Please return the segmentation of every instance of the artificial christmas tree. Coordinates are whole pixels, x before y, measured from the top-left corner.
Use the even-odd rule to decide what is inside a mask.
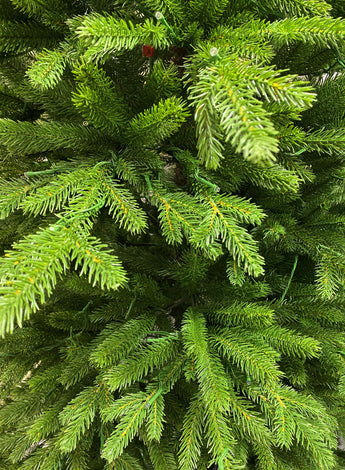
[[[0,468],[8,470],[136,470],[343,469],[345,464],[343,452],[337,450],[337,436],[344,434],[345,380],[345,252],[344,183],[345,179],[344,70],[345,9],[342,2],[317,0],[248,1],[152,0],[113,2],[102,1],[0,0],[0,50],[1,222],[0,379],[1,386],[0,435]]]

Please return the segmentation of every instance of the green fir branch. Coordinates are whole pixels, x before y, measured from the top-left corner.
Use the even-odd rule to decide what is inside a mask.
[[[183,423],[182,433],[180,438],[179,461],[180,469],[183,470],[196,469],[201,452],[202,440],[205,419],[204,414],[204,406],[201,394],[199,393],[192,401],[185,415]]]
[[[341,47],[345,33],[345,27],[341,19],[336,19],[328,17],[314,17],[312,18],[304,17],[288,18],[268,24],[267,22],[261,32],[267,37],[277,46],[281,47],[290,43],[297,41],[310,44],[312,46],[331,48],[336,48]]]
[[[23,178],[7,181],[0,181],[1,194],[0,211],[0,218],[3,219],[7,218],[11,212],[15,211],[21,203],[27,197],[27,193],[35,187],[38,183],[26,182]]]
[[[208,344],[208,338],[205,317],[200,313],[190,309],[186,312],[182,332],[184,341],[184,345],[188,355],[194,360],[195,372],[199,383],[201,395],[210,408],[221,411],[227,410],[228,404],[228,400],[229,392],[224,369],[219,357],[211,350]]]
[[[170,244],[181,243],[184,234],[190,237],[196,229],[195,226],[197,225],[198,221],[197,207],[193,198],[187,194],[180,193],[177,198],[175,194],[164,193],[158,189],[153,191],[153,203],[158,206],[159,214],[159,218],[161,225],[163,235]]]
[[[64,71],[66,59],[62,51],[58,50],[45,50],[37,55],[36,62],[31,66],[27,72],[28,77],[32,85],[38,87],[43,90],[54,87],[60,80]]]
[[[243,267],[246,272],[255,276],[263,273],[263,258],[259,255],[256,243],[248,231],[239,225],[238,222],[250,222],[254,224],[260,223],[264,215],[258,207],[237,197],[220,195],[215,196],[205,193],[198,198],[202,201],[206,211],[198,229],[192,234],[191,241],[194,246],[207,250],[210,245],[218,239],[220,239],[238,264]]]
[[[121,94],[113,85],[110,79],[103,70],[92,64],[88,63],[84,63],[74,69],[74,73],[77,84],[77,89],[72,95],[72,100],[74,105],[86,120],[96,127],[103,130],[111,135],[119,133],[120,129],[124,128],[130,115],[130,111]]]
[[[46,24],[56,28],[60,27],[64,25],[64,21],[68,16],[69,12],[70,13],[67,2],[63,1],[58,4],[53,0],[37,1],[39,0],[11,0],[11,2],[17,9],[31,17],[37,20],[42,21]]]
[[[273,59],[274,53],[272,46],[257,35],[254,28],[249,29],[244,25],[239,24],[236,28],[223,25],[220,25],[211,32],[210,39],[208,43],[201,49],[204,51],[203,55],[205,58],[209,55],[209,51],[212,46],[217,48],[220,55],[236,52],[238,56],[251,60],[256,63],[268,63]]]
[[[98,61],[107,58],[108,54],[114,51],[120,53],[124,50],[130,50],[141,44],[150,43],[153,47],[166,48],[169,44],[166,28],[160,23],[154,24],[153,19],[147,19],[141,24],[134,24],[130,21],[126,21],[109,15],[92,14],[94,15],[87,15],[76,23],[72,21],[69,22],[72,29],[75,29],[75,33],[78,38],[86,49],[85,54],[85,59]]]
[[[329,15],[331,8],[330,4],[323,0],[285,0],[281,1],[277,0],[270,1],[266,0],[260,1],[260,7],[267,12],[277,13],[278,12],[285,16],[289,17],[293,16],[298,17],[303,16],[308,17],[312,16],[319,17],[326,17]]]
[[[103,384],[87,387],[74,398],[63,410],[60,414],[60,419],[63,426],[61,436],[59,440],[59,446],[62,452],[66,453],[75,449],[79,441],[88,431],[96,416],[96,413],[100,405],[105,401],[109,406],[113,401]]]
[[[189,4],[189,13],[192,18],[198,17],[202,25],[206,28],[217,24],[217,23],[226,10],[228,4],[228,0],[214,1],[216,0],[207,1],[203,0],[201,1],[192,0]]]
[[[147,222],[146,215],[140,207],[130,191],[129,191],[121,185],[113,181],[113,180],[105,174],[102,180],[102,185],[101,189],[103,197],[105,197],[105,206],[109,207],[108,212],[119,225],[121,227],[132,233],[139,233],[144,231],[147,227]]]
[[[105,245],[101,243],[93,237],[88,237],[82,232],[52,225],[40,231],[13,245],[13,250],[6,253],[0,264],[1,282],[0,291],[2,295],[0,299],[1,331],[2,336],[5,332],[13,332],[14,322],[21,326],[23,322],[39,309],[38,298],[41,305],[50,296],[58,280],[69,268],[71,261],[75,261],[75,269],[81,267],[80,274],[87,274],[90,283],[99,283],[102,289],[115,289],[124,284],[126,280],[123,269],[115,256],[104,250]],[[50,254],[53,246],[56,251],[54,258]]]
[[[208,317],[210,321],[222,326],[230,328],[232,326],[241,326],[245,328],[260,328],[260,332],[262,327],[268,327],[272,325],[274,321],[274,310],[267,305],[263,304],[258,304],[246,302],[235,302],[230,305],[218,310],[208,312]]]
[[[40,214],[44,215],[48,212],[53,213],[54,211],[61,210],[70,199],[81,189],[90,186],[94,183],[95,176],[87,169],[79,169],[72,172],[64,173],[56,176],[56,178],[45,185],[40,187],[35,191],[31,191],[27,197],[23,201],[20,206],[24,213],[36,216]]]
[[[95,144],[100,135],[95,129],[91,130],[85,126],[72,124],[39,122],[35,123],[25,122],[16,122],[9,119],[0,119],[0,134],[3,145],[7,146],[10,151],[25,154],[30,154],[66,148],[77,148],[79,149],[86,148],[91,144]]]
[[[164,422],[165,422],[164,417],[164,399],[162,395],[159,395],[153,402],[151,405],[151,411],[148,415],[145,427],[147,435],[147,439],[151,441],[155,441],[159,442],[161,438],[163,430]]]
[[[218,132],[212,139],[220,140],[216,137],[224,134],[224,141],[230,142],[237,152],[243,154],[244,159],[265,165],[272,164],[275,160],[275,154],[278,150],[278,144],[275,137],[277,133],[267,113],[251,88],[239,84],[242,80],[246,81],[246,76],[240,71],[236,76],[236,61],[232,60],[224,64],[216,64],[201,70],[198,76],[198,82],[190,88],[190,98],[196,107],[195,119],[197,123],[198,145],[199,157],[208,169],[216,169],[219,165],[219,156],[221,152],[221,147],[212,155],[208,157],[208,144],[204,136],[204,132]],[[212,118],[215,112],[219,113],[219,118]],[[219,129],[213,125],[214,121],[219,123]],[[235,73],[230,70],[234,67]]]
[[[304,358],[309,357],[314,357],[318,355],[320,350],[320,345],[318,341],[312,337],[302,336],[297,332],[278,326],[273,325],[260,331],[258,335],[263,337],[267,342],[285,354],[291,356]]]
[[[176,132],[189,115],[185,104],[182,99],[173,97],[162,100],[157,104],[134,117],[129,123],[128,129],[126,133],[126,137],[131,146],[136,147],[140,141],[140,147],[143,146],[151,147],[156,145]]]
[[[154,318],[151,314],[151,316],[143,316],[130,320],[121,327],[117,323],[110,325],[104,329],[98,338],[99,343],[91,355],[90,358],[91,363],[99,367],[108,367],[114,365],[129,354],[136,346],[142,338],[146,336],[153,326]]]
[[[171,448],[171,442],[163,438],[159,443],[154,441],[148,442],[148,450],[151,462],[157,470],[176,470],[178,469],[175,456]]]
[[[3,53],[23,53],[32,50],[38,50],[50,47],[54,47],[63,37],[57,32],[49,28],[43,26],[34,21],[30,22],[8,21],[0,20],[0,43],[1,41],[0,50]]]
[[[153,390],[148,396],[145,392],[140,392],[128,394],[118,400],[106,410],[106,414],[103,414],[103,420],[108,421],[111,419],[120,419],[115,429],[105,443],[103,454],[104,458],[109,462],[113,461],[123,454],[124,450],[137,434],[140,428],[143,424],[149,412],[149,409],[147,405],[149,401],[154,395],[157,390]]]
[[[135,352],[107,371],[102,375],[108,387],[112,391],[130,386],[158,368],[161,368],[169,362],[177,353],[179,349],[179,344],[176,335],[172,334],[158,340]]]
[[[24,320],[29,318],[30,314],[36,312],[39,308],[37,296],[42,304],[52,292],[58,279],[66,270],[69,266],[69,254],[71,243],[67,229],[54,233],[48,228],[26,238],[13,246],[13,250],[6,253],[0,264],[1,279],[0,296],[1,335],[13,331],[15,321],[20,327]],[[54,258],[50,255],[51,246],[54,246]]]
[[[232,329],[228,332],[227,330],[214,331],[210,338],[211,343],[219,352],[223,356],[230,361],[236,364],[245,372],[259,382],[277,383],[282,374],[278,369],[276,361],[279,359],[279,355],[272,348],[270,352],[268,345],[263,345],[255,344],[253,334],[252,343],[248,341],[251,335],[245,334],[242,328]]]
[[[105,464],[104,469],[105,470],[145,470],[139,462],[138,459],[127,453],[123,453],[118,457]]]

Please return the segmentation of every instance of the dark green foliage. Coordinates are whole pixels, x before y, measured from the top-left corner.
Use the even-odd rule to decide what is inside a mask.
[[[345,435],[345,290],[345,223],[344,2],[316,0],[190,1],[178,0],[106,1],[0,0],[0,219],[0,470],[343,470],[345,463],[344,451],[337,448],[337,438]]]

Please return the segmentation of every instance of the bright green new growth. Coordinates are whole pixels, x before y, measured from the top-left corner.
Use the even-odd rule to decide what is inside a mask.
[[[0,248],[0,470],[343,470],[345,453],[337,448],[337,438],[345,435],[345,342],[344,338],[345,272],[345,132],[345,18],[344,2],[316,0],[218,0],[143,0],[139,2],[24,0],[0,0]]]

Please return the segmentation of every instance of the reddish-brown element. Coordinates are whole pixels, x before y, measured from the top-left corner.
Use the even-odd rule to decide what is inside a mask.
[[[142,48],[142,56],[145,57],[152,57],[154,56],[154,52],[155,48],[152,46],[147,45],[143,45]]]

